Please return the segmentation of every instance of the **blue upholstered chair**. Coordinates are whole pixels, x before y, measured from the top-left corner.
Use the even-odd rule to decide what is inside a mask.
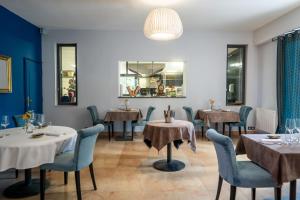
[[[152,114],[155,109],[155,107],[151,106],[149,106],[147,112],[146,119],[145,119],[138,121],[132,121],[131,126],[132,124],[132,141],[133,139],[134,134],[135,130],[135,127],[140,126],[145,126],[148,121],[149,121]]]
[[[225,134],[225,129],[226,125],[229,126],[229,137],[231,137],[232,126],[233,127],[238,127],[239,131],[239,135],[241,135],[241,127],[245,128],[244,129],[245,135],[247,132],[247,121],[249,114],[252,109],[252,107],[246,106],[241,106],[239,113],[240,118],[240,122],[227,122],[223,123],[223,134]]]
[[[23,127],[25,125],[25,121],[22,116],[23,115],[14,115],[13,118],[14,122],[16,127]]]
[[[219,173],[219,180],[216,198],[218,200],[220,193],[222,185],[223,179],[231,185],[230,194],[230,200],[235,200],[236,187],[252,188],[252,200],[254,200],[255,196],[256,188],[274,187],[275,199],[278,200],[281,198],[281,188],[272,178],[271,174],[267,171],[254,163],[250,161],[237,161],[232,141],[229,137],[222,135],[218,133],[213,129],[209,129],[206,134],[209,140],[213,141],[216,152],[218,161]]]
[[[75,177],[77,196],[77,200],[81,200],[80,174],[80,170],[88,166],[89,166],[91,176],[94,188],[94,190],[97,190],[94,174],[93,165],[93,155],[97,137],[99,133],[104,130],[104,126],[98,123],[98,125],[78,131],[77,139],[76,143],[75,150],[71,152],[66,152],[59,155],[55,157],[54,163],[45,164],[40,167],[40,200],[44,200],[45,196],[45,188],[46,170],[63,171],[65,176],[65,184],[67,184],[68,172],[75,171]]]
[[[111,139],[111,135],[113,138],[114,131],[114,127],[113,122],[106,122],[103,120],[99,118],[97,107],[94,105],[90,106],[88,106],[87,109],[89,111],[92,118],[93,126],[97,125],[98,124],[104,124],[102,125],[107,126],[108,130],[109,142]]]
[[[204,128],[205,124],[204,121],[200,120],[196,120],[195,117],[195,115],[191,107],[188,107],[184,106],[183,109],[185,110],[187,117],[188,121],[192,122],[194,124],[195,128],[200,127],[201,127],[202,137],[204,136]]]

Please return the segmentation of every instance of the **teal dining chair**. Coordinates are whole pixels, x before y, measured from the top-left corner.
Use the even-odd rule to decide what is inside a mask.
[[[155,109],[155,107],[151,106],[149,106],[147,112],[146,119],[141,120],[137,121],[132,121],[131,126],[132,124],[132,137],[131,139],[133,140],[134,133],[135,131],[135,127],[142,126],[144,127],[149,120],[150,122],[150,118],[152,114]]]
[[[94,126],[98,124],[102,124],[107,127],[108,131],[109,141],[111,140],[111,137],[114,137],[114,126],[113,122],[107,122],[102,119],[99,118],[99,116],[97,108],[95,105],[90,105],[92,106],[88,106],[87,109],[89,112],[91,116],[93,125]]]
[[[188,107],[184,106],[183,109],[185,110],[187,117],[188,121],[192,122],[196,129],[196,127],[201,127],[202,137],[203,139],[204,133],[204,128],[205,124],[204,121],[200,120],[196,120],[195,117],[195,115],[191,107]]]
[[[250,161],[237,161],[236,156],[233,145],[232,140],[228,137],[218,133],[213,129],[209,129],[206,134],[208,139],[213,142],[217,156],[219,173],[219,177],[217,193],[215,199],[218,200],[220,195],[223,179],[231,185],[230,190],[230,200],[234,200],[236,195],[236,187],[248,188],[252,188],[252,200],[255,200],[256,192],[256,188],[263,188],[270,187],[274,188],[275,200],[281,200],[281,186],[276,183],[273,179],[271,174],[267,171],[254,163]]]
[[[225,132],[226,124],[229,128],[229,137],[231,137],[232,127],[238,127],[239,131],[239,135],[241,135],[241,127],[243,127],[244,128],[244,132],[246,135],[247,131],[247,121],[249,114],[252,109],[252,107],[246,106],[241,106],[239,113],[240,118],[240,122],[224,122],[223,125],[223,134],[225,134]]]
[[[104,130],[104,126],[102,124],[98,124],[98,125],[78,131],[77,139],[75,149],[74,151],[66,152],[56,156],[54,162],[46,164],[40,166],[40,199],[43,200],[45,199],[45,194],[46,170],[60,171],[64,172],[65,184],[69,183],[67,182],[68,177],[68,172],[75,171],[75,178],[77,195],[77,199],[80,200],[82,199],[81,195],[80,176],[80,170],[88,166],[89,168],[93,184],[94,190],[97,190],[93,167],[93,155],[97,137],[99,133],[100,133]]]

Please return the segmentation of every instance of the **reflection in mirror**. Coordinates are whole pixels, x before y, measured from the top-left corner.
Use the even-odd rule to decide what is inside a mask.
[[[133,61],[119,61],[119,73],[120,97],[185,97],[185,69],[184,62],[155,62]]]
[[[227,90],[226,97],[226,104],[229,105],[241,105],[245,103],[244,101],[245,97],[245,71],[246,49],[246,45],[228,45],[227,50],[227,81],[226,86]]]
[[[57,47],[57,55],[58,59],[57,64],[59,73],[57,73],[58,77],[58,104],[61,105],[77,105],[77,70],[76,49],[76,44],[58,44]]]
[[[12,91],[12,82],[11,65],[11,58],[9,57],[0,55],[0,93],[11,93]]]

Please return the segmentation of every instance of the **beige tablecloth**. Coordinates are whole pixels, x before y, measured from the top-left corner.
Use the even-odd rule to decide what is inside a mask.
[[[202,110],[198,110],[196,115],[195,118],[195,119],[199,119],[203,120],[206,124],[208,126],[210,126],[210,123],[214,123],[233,122],[240,122],[240,120],[239,113],[231,111],[216,110],[208,111]]]
[[[106,113],[104,120],[105,121],[109,122],[114,121],[130,121],[141,120],[143,117],[142,113],[140,109],[133,109],[129,111],[118,109],[114,110],[111,110]]]
[[[148,122],[143,131],[145,144],[146,143],[149,147],[154,146],[158,151],[162,149],[163,147],[169,143],[174,142],[175,146],[177,147],[181,144],[184,139],[188,141],[192,150],[196,152],[196,139],[195,130],[193,125],[191,122],[180,120],[175,120],[174,122],[170,123],[165,123],[164,120],[155,120],[157,121],[152,121]],[[178,146],[175,145],[178,144]]]
[[[300,178],[300,144],[285,145],[273,144],[262,144],[261,141],[263,138],[267,138],[265,134],[249,134],[245,135],[242,135],[237,145],[236,150],[237,154],[241,154],[246,153],[249,159],[256,163],[271,173],[274,180],[279,184],[292,181]],[[284,137],[282,133],[282,137]]]

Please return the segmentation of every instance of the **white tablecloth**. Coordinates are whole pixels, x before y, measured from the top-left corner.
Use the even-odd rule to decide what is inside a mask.
[[[48,163],[53,163],[54,161],[55,155],[67,151],[74,150],[76,142],[77,134],[76,130],[68,127],[58,126],[49,126],[49,127],[34,130],[34,133],[26,134],[23,128],[15,128],[0,130],[0,135],[5,136],[0,139],[0,172],[11,168],[22,169],[27,169],[37,167],[43,164]],[[31,135],[37,133],[45,133],[50,135],[45,135],[40,138],[31,138]]]

